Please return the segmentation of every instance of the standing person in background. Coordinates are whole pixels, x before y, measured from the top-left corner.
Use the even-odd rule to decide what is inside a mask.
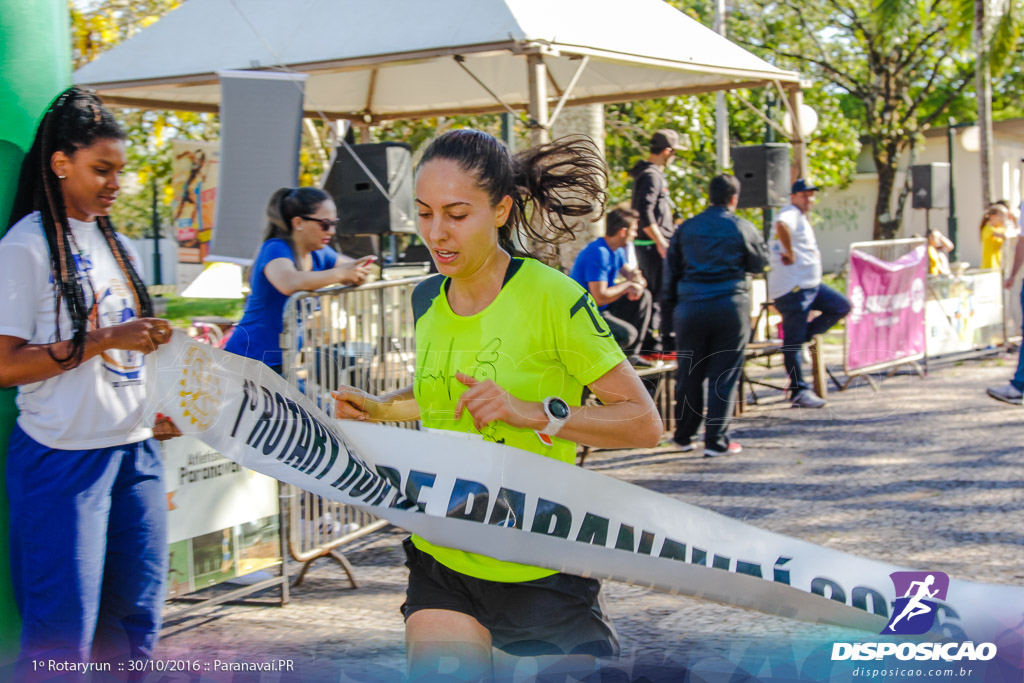
[[[637,162],[629,174],[634,178],[631,207],[639,213],[638,236],[634,243],[639,267],[648,284],[653,300],[652,315],[646,336],[640,344],[646,355],[653,360],[672,357],[673,351],[671,309],[663,305],[663,265],[669,242],[675,229],[672,206],[665,174],[665,169],[680,146],[677,132],[670,129],[660,129],[651,136],[648,159]]]
[[[928,274],[947,276],[951,275],[951,269],[948,256],[954,249],[954,244],[944,235],[936,229],[933,229],[928,232],[928,245],[927,250],[929,262]]]
[[[988,395],[1000,401],[1017,405],[1021,405],[1024,398],[1024,347],[1018,350],[1018,359],[1015,374],[1008,384],[998,387],[992,387],[987,390]],[[1005,280],[1004,287],[1008,290],[1012,288],[1024,265],[1024,239],[1018,239],[1014,253],[1014,257],[1010,275]],[[1024,311],[1024,287],[1021,289],[1021,306]]]
[[[807,216],[814,202],[816,191],[820,189],[799,178],[791,187],[791,203],[780,211],[769,241],[770,269],[768,276],[768,292],[782,318],[784,363],[789,379],[793,407],[820,408],[827,404],[805,382],[802,370],[802,346],[816,336],[831,328],[850,312],[850,304],[844,296],[822,283],[821,258],[814,233]],[[811,311],[819,311],[820,315],[808,322]]]
[[[636,238],[638,212],[627,208],[619,208],[610,212],[606,219],[606,235],[591,242],[578,255],[569,276],[591,294],[603,318],[608,325],[616,341],[626,354],[634,367],[651,365],[640,357],[640,348],[650,321],[652,309],[652,296],[641,272],[627,263],[626,247]],[[624,280],[616,283],[620,275]]]
[[[590,296],[568,277],[534,259],[515,256],[518,236],[548,243],[574,233],[571,219],[599,212],[605,204],[606,167],[595,145],[585,138],[566,138],[512,155],[496,138],[477,130],[462,129],[445,132],[430,144],[418,165],[415,184],[419,231],[441,273],[418,284],[412,296],[417,350],[415,384],[381,397],[344,385],[334,394],[338,418],[378,421],[422,421],[423,427],[464,433],[574,465],[577,442],[602,447],[654,447],[661,437],[661,421],[649,394],[609,332]],[[405,544],[409,581],[402,613],[405,619],[408,681],[438,680],[437,663],[450,658],[460,669],[446,680],[512,680],[518,657],[531,657],[539,680],[563,680],[567,674],[583,679],[595,671],[598,657],[618,654],[617,636],[603,607],[599,581],[440,546],[414,534]],[[583,387],[589,387],[602,405],[581,406]]]
[[[1008,210],[1002,204],[992,204],[984,213],[979,227],[982,250],[981,269],[1002,269],[1002,251],[1005,238],[1013,236],[1012,221]]]
[[[676,390],[676,427],[673,440],[685,453],[696,448],[693,442],[704,415],[704,379],[708,381],[704,457],[739,453],[742,449],[727,433],[751,324],[749,288],[746,275],[763,273],[768,263],[767,250],[757,229],[749,222],[735,215],[740,189],[739,181],[728,173],[712,178],[709,189],[710,208],[682,224],[670,241],[666,263],[666,303],[677,304],[673,316],[676,332],[678,375]]]
[[[250,274],[250,293],[243,316],[224,348],[231,352],[261,361],[280,374],[283,362],[280,344],[285,303],[290,295],[299,291],[312,291],[335,284],[362,284],[368,276],[374,257],[370,256],[354,261],[340,255],[329,246],[338,222],[335,204],[329,195],[318,187],[280,188],[270,198],[267,209],[268,226]]]
[[[108,216],[120,190],[120,177],[126,162],[125,133],[95,95],[74,87],[63,92],[45,113],[22,167],[8,231],[0,242],[0,284],[5,300],[0,310],[0,386],[18,387],[17,402],[20,413],[8,446],[7,488],[10,504],[11,571],[15,598],[22,619],[21,652],[12,680],[53,679],[52,669],[33,666],[41,661],[65,663],[111,662],[114,670],[152,658],[160,630],[167,572],[166,502],[160,447],[154,440],[179,435],[168,418],[153,419],[146,409],[146,355],[171,339],[170,323],[152,317],[152,305],[140,275],[140,260],[128,240],[115,232]]]

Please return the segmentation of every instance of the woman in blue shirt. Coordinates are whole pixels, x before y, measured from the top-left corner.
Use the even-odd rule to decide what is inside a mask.
[[[225,346],[228,351],[259,360],[280,373],[283,365],[279,339],[283,328],[283,310],[289,296],[298,291],[311,291],[336,284],[362,284],[367,278],[373,256],[354,261],[342,256],[328,245],[335,232],[338,221],[336,207],[330,196],[319,188],[281,188],[272,195],[267,207],[268,227],[250,274],[250,294],[243,317]]]

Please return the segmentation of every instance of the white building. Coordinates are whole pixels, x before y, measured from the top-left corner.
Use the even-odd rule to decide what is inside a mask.
[[[857,172],[852,183],[846,189],[826,189],[819,193],[814,224],[826,271],[839,271],[846,262],[849,243],[871,240],[877,191],[877,178],[869,151],[866,147],[858,160]],[[955,129],[954,168],[955,201],[958,220],[957,246],[959,259],[978,267],[981,256],[979,225],[983,209],[981,195],[977,128]],[[992,187],[997,199],[1007,199],[1015,209],[1024,197],[1022,171],[1024,167],[1024,119],[1011,119],[993,123]],[[947,209],[924,210],[911,208],[912,202],[908,196],[899,238],[926,233],[926,222],[947,235]],[[947,128],[929,129],[916,163],[923,164],[948,161]],[[894,190],[894,199],[898,197],[904,181],[904,172],[899,172]]]

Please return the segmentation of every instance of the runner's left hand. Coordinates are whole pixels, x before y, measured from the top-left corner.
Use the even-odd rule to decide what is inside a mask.
[[[469,375],[459,372],[455,378],[468,388],[460,397],[456,406],[456,420],[461,419],[464,410],[468,410],[472,416],[475,427],[479,432],[492,422],[500,420],[512,426],[531,429],[542,429],[548,424],[541,403],[523,401],[513,396],[506,390],[492,380],[479,381]]]
[[[153,428],[153,438],[159,441],[163,441],[183,435],[173,421],[168,417],[162,414],[158,413]]]

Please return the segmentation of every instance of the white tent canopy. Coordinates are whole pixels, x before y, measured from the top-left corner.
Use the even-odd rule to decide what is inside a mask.
[[[305,89],[308,115],[372,122],[385,119],[489,112],[530,107],[532,113],[549,100],[567,105],[622,101],[778,83],[790,90],[798,89],[798,74],[776,68],[659,0],[289,0],[189,0],[159,21],[75,72],[74,82],[91,86],[110,104],[151,108],[217,111],[221,93],[216,72],[223,69],[287,69],[311,74]]]

